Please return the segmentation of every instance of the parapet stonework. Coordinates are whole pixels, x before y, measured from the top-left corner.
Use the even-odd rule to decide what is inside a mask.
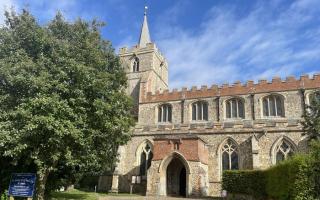
[[[276,77],[270,82],[261,79],[257,84],[249,80],[245,85],[238,82],[232,85],[225,84],[221,86],[214,85],[210,87],[204,86],[200,88],[193,87],[189,90],[185,88],[168,91],[168,66],[164,57],[150,40],[147,25],[147,19],[145,14],[142,28],[144,45],[139,44],[130,49],[122,48],[119,55],[128,77],[128,87],[127,92],[134,100],[137,123],[133,131],[131,140],[124,146],[119,147],[119,161],[112,175],[100,177],[98,189],[102,191],[119,192],[131,192],[154,196],[221,196],[221,181],[223,170],[228,169],[234,170],[241,169],[264,169],[276,164],[296,153],[307,151],[307,139],[304,135],[301,123],[304,112],[308,112],[307,105],[311,102],[310,97],[320,89],[320,75],[316,74],[311,77],[304,75],[299,78],[289,77],[285,80]]]
[[[220,87],[217,85],[213,85],[209,88],[205,85],[198,89],[195,85],[189,91],[187,87],[183,87],[180,91],[177,89],[173,89],[170,93],[169,90],[157,91],[154,93],[149,92],[141,98],[142,102],[141,103],[159,102],[166,101],[172,101],[184,99],[189,99],[202,98],[224,96],[243,95],[247,95],[251,94],[289,91],[295,90],[308,89],[318,88],[320,84],[320,74],[316,74],[311,78],[307,75],[302,75],[299,80],[292,76],[286,78],[286,80],[282,80],[278,77],[274,77],[270,83],[266,80],[259,80],[259,82],[255,84],[254,81],[248,80],[246,84],[242,84],[238,81],[232,85],[224,84]]]
[[[304,75],[298,80],[289,77],[286,81],[261,82],[254,84],[250,82],[246,85],[227,86],[197,89],[158,93],[152,94],[148,93],[139,103],[139,122],[135,127],[131,141],[121,149],[121,159],[117,166],[118,178],[118,192],[130,192],[130,185],[133,176],[139,176],[140,182],[132,184],[132,192],[155,196],[219,196],[221,192],[222,161],[224,144],[231,140],[237,150],[238,169],[264,169],[276,164],[277,149],[284,140],[294,153],[305,151],[307,147],[306,140],[302,133],[301,118],[306,106],[309,102],[309,95],[320,89],[320,79],[318,75],[314,75],[312,79]],[[263,116],[262,109],[262,99],[267,96],[275,94],[283,96],[283,102],[284,116]],[[244,118],[228,119],[225,114],[226,110],[225,101],[238,96],[244,100]],[[192,120],[192,103],[200,100],[208,101],[208,120],[198,121]],[[172,105],[172,122],[158,122],[158,107],[164,103]],[[153,155],[151,160],[143,160],[143,145],[148,144]],[[140,176],[143,165],[147,168],[146,173]],[[109,190],[106,188],[98,188],[102,190]],[[171,167],[171,163],[178,168]]]

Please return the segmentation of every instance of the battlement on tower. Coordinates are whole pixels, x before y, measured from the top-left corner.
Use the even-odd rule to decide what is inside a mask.
[[[199,88],[196,86],[192,86],[190,90],[186,87],[183,87],[179,90],[177,89],[158,91],[154,93],[148,92],[142,100],[142,103],[146,103],[168,101],[173,101],[186,99],[205,98],[213,97],[226,96],[242,95],[260,93],[275,92],[295,90],[304,89],[311,89],[320,87],[320,74],[314,74],[311,78],[307,75],[302,75],[298,80],[294,76],[290,76],[283,80],[279,77],[273,77],[271,82],[264,79],[258,81],[258,83],[254,83],[254,81],[250,80],[243,84],[239,81],[237,81],[231,85],[227,84],[223,84],[220,86],[216,85],[212,85],[211,87],[204,85]]]
[[[129,48],[127,47],[123,47],[119,49],[119,54],[120,56],[124,56],[128,54],[136,53],[140,53],[152,51],[157,52],[160,59],[166,60],[164,56],[158,48],[155,43],[147,43],[145,47],[140,47],[139,45],[135,45]]]

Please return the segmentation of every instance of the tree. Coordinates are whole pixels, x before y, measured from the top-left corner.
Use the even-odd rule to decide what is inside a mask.
[[[304,120],[302,123],[304,130],[304,134],[308,136],[310,140],[319,139],[320,137],[320,91],[317,91],[309,95],[309,102],[310,102],[305,112],[304,117],[303,115]]]
[[[100,33],[100,28],[104,25],[96,20],[88,22],[79,19],[72,23],[66,22],[60,13],[46,26],[40,26],[32,15],[24,9],[20,15],[13,12],[6,12],[6,26],[0,28],[0,157],[16,160],[22,159],[35,166],[38,180],[37,191],[37,199],[44,199],[48,176],[63,168],[73,169],[84,172],[99,171],[112,168],[116,158],[118,146],[126,143],[130,137],[129,131],[134,122],[130,112],[132,106],[131,99],[125,95],[126,77],[118,58],[115,54],[110,42],[103,39]]]

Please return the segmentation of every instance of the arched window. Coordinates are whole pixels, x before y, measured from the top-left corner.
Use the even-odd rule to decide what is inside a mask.
[[[160,106],[159,105],[158,112],[158,122],[172,122],[172,106],[169,104],[164,104]]]
[[[192,104],[192,120],[206,120],[207,122],[208,118],[208,106],[207,102],[203,101],[199,101]]]
[[[140,149],[138,151],[139,154],[137,155],[139,159],[139,174],[140,176],[144,176],[147,175],[147,171],[151,165],[151,162],[153,157],[152,148],[152,144],[151,144],[148,142],[144,142],[141,146],[140,144]]]
[[[244,118],[244,103],[242,99],[238,98],[233,98],[231,99],[226,101],[226,118]]]
[[[222,159],[221,157],[222,165],[222,170],[235,170],[239,169],[239,162],[238,149],[237,144],[236,144],[230,139],[228,139],[223,145],[221,149],[221,153]]]
[[[293,144],[287,140],[285,139],[281,139],[281,141],[275,146],[274,151],[275,151],[274,154],[275,157],[274,158],[276,164],[277,164],[282,161],[285,160],[290,157],[294,154],[295,148]]]
[[[284,103],[283,98],[279,95],[270,95],[268,96],[263,98],[263,115],[266,116],[272,116],[283,117],[285,116],[284,109]]]
[[[315,105],[318,103],[320,103],[320,91],[315,91],[317,92],[313,92],[309,94],[308,99],[308,103],[310,106]]]
[[[132,65],[133,69],[133,72],[138,72],[139,70],[139,58],[137,57],[135,57]]]

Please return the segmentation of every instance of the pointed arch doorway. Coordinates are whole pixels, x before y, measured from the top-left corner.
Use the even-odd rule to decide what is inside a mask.
[[[175,152],[163,160],[160,166],[160,195],[173,196],[187,197],[189,193],[188,194],[189,184],[189,180],[190,168],[187,162],[184,157],[180,154],[176,152]]]

